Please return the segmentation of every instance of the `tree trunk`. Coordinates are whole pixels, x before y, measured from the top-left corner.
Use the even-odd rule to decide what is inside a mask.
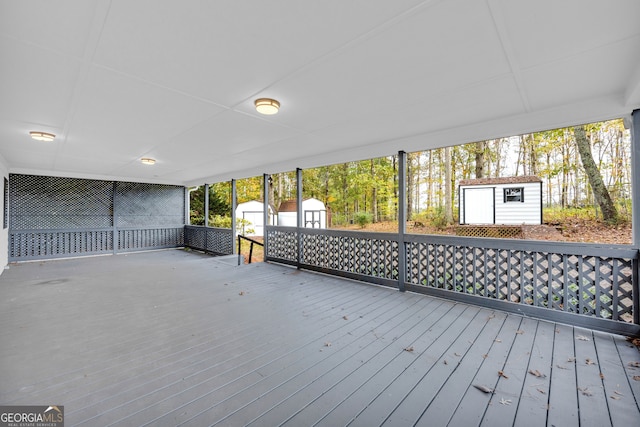
[[[578,126],[574,128],[574,133],[577,146],[583,166],[594,195],[595,200],[600,208],[605,222],[612,223],[616,223],[618,218],[617,211],[603,180],[599,170],[593,158],[590,141],[588,140],[584,126]]]
[[[447,225],[453,224],[452,192],[452,170],[451,151],[451,147],[444,147],[445,161],[445,221]]]
[[[475,172],[476,178],[484,178],[484,166],[485,158],[484,160],[485,145],[485,141],[475,142],[475,166],[476,170]]]

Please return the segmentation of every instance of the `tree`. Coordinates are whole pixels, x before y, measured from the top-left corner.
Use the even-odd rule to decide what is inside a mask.
[[[445,165],[445,221],[447,225],[453,224],[452,190],[452,170],[451,147],[444,147]]]
[[[590,141],[587,137],[585,126],[575,126],[574,133],[576,143],[584,169],[593,192],[594,197],[600,208],[603,216],[603,220],[608,223],[616,223],[618,220],[618,213],[603,180],[600,172],[593,158]]]

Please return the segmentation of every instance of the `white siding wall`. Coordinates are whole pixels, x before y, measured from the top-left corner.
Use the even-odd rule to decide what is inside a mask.
[[[533,183],[497,184],[463,186],[459,186],[460,202],[460,224],[468,224],[464,210],[464,189],[489,188],[495,188],[495,198],[494,202],[495,212],[495,224],[517,225],[520,224],[541,224],[542,220],[541,201],[541,183],[537,182]],[[504,202],[504,188],[524,187],[524,202]]]

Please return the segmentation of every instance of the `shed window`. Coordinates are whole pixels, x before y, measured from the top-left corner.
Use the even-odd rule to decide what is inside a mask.
[[[524,202],[524,187],[509,187],[503,189],[504,200],[503,198],[504,203],[515,202]]]

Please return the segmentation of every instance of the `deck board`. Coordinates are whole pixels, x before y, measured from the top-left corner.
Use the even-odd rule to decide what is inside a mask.
[[[640,352],[622,337],[529,318],[474,306],[265,263],[237,267],[191,251],[165,251],[12,265],[0,278],[0,338],[5,345],[0,347],[0,404],[37,404],[48,402],[65,405],[66,425],[255,425],[320,426],[439,425],[603,425],[626,426],[640,424],[640,371]],[[494,394],[482,393],[474,384],[496,389]],[[528,375],[529,370],[539,370],[543,377]]]

